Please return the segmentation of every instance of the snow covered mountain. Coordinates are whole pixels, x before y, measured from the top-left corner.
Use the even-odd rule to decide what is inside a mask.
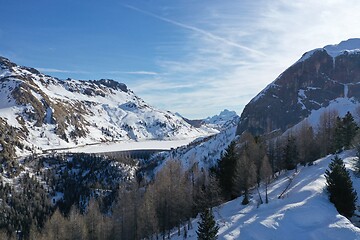
[[[22,154],[41,150],[67,148],[76,146],[103,142],[132,140],[136,141],[149,140],[173,140],[195,138],[208,135],[216,130],[203,129],[196,128],[187,123],[180,117],[170,112],[159,110],[149,105],[131,91],[125,84],[106,79],[91,81],[83,81],[71,79],[61,80],[41,73],[35,69],[16,65],[6,58],[0,57],[0,106],[0,140],[1,154],[5,157],[18,156]]]
[[[328,200],[328,196],[325,189],[325,181],[324,173],[328,166],[334,156],[329,156],[318,160],[311,166],[301,167],[298,173],[292,172],[286,172],[281,175],[269,185],[269,203],[259,205],[259,198],[255,188],[252,192],[252,198],[249,205],[241,205],[242,197],[222,205],[213,209],[216,221],[220,228],[218,239],[251,239],[255,240],[259,239],[333,239],[360,239],[360,228],[356,227],[346,218],[338,213],[333,204]],[[354,151],[348,151],[339,155],[344,161],[348,170],[350,170],[355,190],[360,193],[360,179],[353,174],[353,164],[355,153]],[[199,219],[193,220],[193,229],[187,232],[188,239],[197,239],[196,231],[198,226]],[[176,230],[170,239],[183,239],[183,232],[178,236]],[[265,189],[262,185],[259,190],[264,200],[265,194]],[[286,189],[287,189],[280,199],[277,197]]]
[[[360,39],[350,39],[335,45],[330,45],[307,52],[294,64],[285,71],[273,82],[269,85],[247,104],[242,114],[238,128],[238,133],[248,130],[255,134],[269,133],[275,130],[283,131],[295,125],[304,119],[309,118],[315,123],[318,119],[319,113],[326,109],[337,109],[342,115],[348,111],[354,111],[359,104],[360,98]]]
[[[219,132],[210,136],[205,137],[201,137],[188,144],[187,145],[172,149],[167,152],[162,152],[152,156],[149,161],[151,163],[158,162],[158,170],[168,160],[176,159],[180,160],[184,169],[188,169],[192,167],[193,164],[197,164],[201,168],[207,169],[216,166],[223,153],[230,143],[236,139],[236,130],[239,119],[239,115],[232,111],[225,110],[218,115],[204,120],[203,119],[202,128],[213,127],[219,129]],[[149,173],[153,174],[154,172]]]
[[[226,109],[225,109],[218,115],[214,115],[216,116],[209,117],[203,120],[203,123],[208,126],[216,128],[219,127],[222,129],[226,129],[229,126],[238,121],[239,121],[239,117],[235,111],[230,111]]]
[[[164,164],[167,160],[176,159],[180,160],[184,169],[188,169],[192,167],[192,164],[197,163],[199,167],[203,167],[207,169],[216,165],[221,157],[225,150],[231,142],[235,140],[236,134],[236,124],[216,134],[212,135],[208,137],[196,139],[188,145],[179,147],[167,152],[162,152],[153,156],[150,160],[150,162],[154,162],[158,161],[159,163]]]
[[[226,109],[224,109],[219,115],[215,115],[211,117],[207,117],[206,119],[201,119],[191,120],[184,117],[177,113],[176,114],[181,117],[187,122],[193,126],[197,128],[205,127],[221,130],[227,129],[230,125],[239,121],[239,117],[235,111],[230,111]]]

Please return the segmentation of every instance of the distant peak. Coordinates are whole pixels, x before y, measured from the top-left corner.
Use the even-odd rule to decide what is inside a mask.
[[[219,115],[222,116],[220,115],[225,115],[229,116],[230,115],[234,116],[238,114],[234,111],[231,111],[227,109],[223,109],[225,110],[221,111]]]
[[[206,123],[210,123],[212,124],[221,122],[225,122],[239,117],[235,111],[230,111],[227,109],[223,109],[225,110],[221,111],[219,115],[214,115],[216,116],[209,117],[204,120]]]

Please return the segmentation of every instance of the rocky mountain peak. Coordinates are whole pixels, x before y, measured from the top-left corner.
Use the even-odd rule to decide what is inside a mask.
[[[315,49],[306,53],[294,64],[286,70],[273,82],[269,85],[247,104],[241,116],[238,131],[240,133],[247,129],[255,134],[269,133],[275,130],[284,131],[310,115],[312,111],[329,106],[332,102],[342,98],[350,99],[354,102],[358,102],[360,98],[360,39],[351,39],[342,42],[337,45],[329,45],[323,48]]]
[[[204,121],[205,123],[210,124],[215,124],[220,125],[230,121],[236,121],[238,120],[238,116],[236,112],[235,111],[231,111],[227,109],[223,109],[225,110],[221,111],[219,115],[215,115],[211,117],[206,118]]]
[[[123,83],[121,83],[111,79],[99,79],[101,80],[96,80],[90,81],[98,85],[103,85],[107,87],[111,88],[115,90],[120,90],[125,92],[129,91],[128,90],[127,86]]]
[[[359,52],[360,50],[360,38],[354,38],[344,41],[340,42],[339,44],[333,45],[328,45],[323,48],[327,51],[327,53],[333,57],[335,57],[342,54],[346,52],[351,53]]]
[[[0,68],[4,70],[5,69],[11,69],[11,67],[15,67],[16,65],[17,64],[13,63],[8,59],[4,57],[0,56]]]
[[[354,54],[360,52],[360,38],[353,38],[340,42],[339,44],[329,45],[326,46],[322,48],[318,48],[307,52],[303,54],[303,55],[298,62],[304,61],[317,52],[325,52],[334,59],[340,55],[345,54]]]

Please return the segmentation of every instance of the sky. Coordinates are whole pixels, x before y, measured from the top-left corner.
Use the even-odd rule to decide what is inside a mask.
[[[330,44],[336,44],[343,40],[360,37],[360,0],[305,0],[299,1],[277,0],[130,0],[106,0],[102,1],[88,0],[64,0],[60,1],[42,0],[31,1],[11,0],[2,0],[0,4],[1,8],[0,39],[0,55],[8,58],[19,65],[34,67],[49,75],[64,79],[69,78],[87,80],[107,78],[122,82],[148,103],[161,109],[179,113],[186,117],[194,119],[215,115],[224,109],[233,110],[240,114],[247,103],[287,68],[297,61],[305,52]]]

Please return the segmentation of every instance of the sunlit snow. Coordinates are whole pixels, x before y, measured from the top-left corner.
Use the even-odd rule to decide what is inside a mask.
[[[333,204],[328,200],[328,196],[325,189],[325,180],[324,173],[333,156],[329,156],[319,160],[312,166],[300,167],[298,173],[291,171],[282,174],[270,184],[268,191],[269,193],[269,204],[263,204],[259,205],[259,198],[254,188],[252,194],[252,198],[249,205],[245,206],[241,205],[242,198],[241,197],[213,209],[217,223],[220,227],[218,239],[244,239],[261,240],[265,239],[284,240],[292,239],[296,240],[311,239],[315,240],[322,239],[360,239],[360,229],[356,227],[346,218],[338,214]],[[341,158],[345,159],[346,166],[351,170],[355,152],[351,151],[340,154]],[[188,231],[188,239],[197,239],[196,231],[198,218],[193,221],[193,229]],[[353,173],[351,175],[354,182],[355,189],[360,193],[360,179],[355,177]],[[278,197],[283,191],[289,183],[290,179],[292,180],[290,187],[280,199]],[[265,200],[265,193],[264,186],[260,186],[260,193]],[[182,239],[182,236],[178,237],[176,231],[171,239]]]

